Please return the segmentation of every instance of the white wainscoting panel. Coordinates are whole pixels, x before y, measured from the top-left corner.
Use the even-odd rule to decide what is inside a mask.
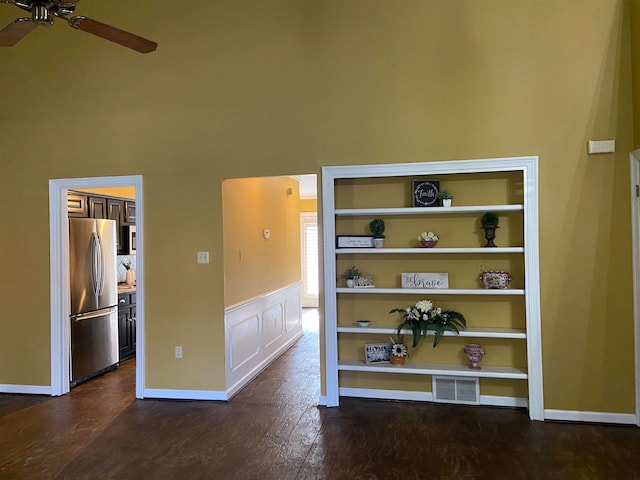
[[[283,304],[277,304],[271,306],[264,310],[262,314],[263,336],[263,348],[268,350],[272,348],[277,347],[276,343],[284,336],[283,311]]]
[[[302,335],[302,282],[297,282],[281,289],[225,309],[225,340],[227,397],[230,398],[296,342]]]
[[[230,339],[229,354],[230,367],[232,371],[236,371],[259,354],[260,348],[260,317],[257,315],[249,315],[248,317],[239,319],[237,322],[230,326],[229,339]]]
[[[292,296],[287,298],[285,302],[285,330],[287,333],[293,331],[300,331],[302,328],[302,317],[299,313],[302,307],[301,302],[301,298],[296,296]]]

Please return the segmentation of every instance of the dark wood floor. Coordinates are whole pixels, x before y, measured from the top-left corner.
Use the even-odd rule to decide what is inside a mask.
[[[135,364],[127,361],[120,369],[80,386],[62,398],[0,394],[0,479],[197,479],[510,479],[592,479],[621,480],[640,479],[640,429],[633,427],[530,422],[524,410],[349,399],[341,399],[341,407],[329,409],[315,406],[319,394],[318,333],[307,330],[304,338],[230,402],[134,400]]]

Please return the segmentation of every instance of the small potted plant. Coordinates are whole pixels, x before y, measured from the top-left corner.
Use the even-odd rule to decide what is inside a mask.
[[[483,247],[496,247],[493,241],[495,238],[495,231],[498,227],[499,219],[498,215],[492,212],[487,212],[480,218],[481,226],[485,232],[485,239],[487,240],[487,244]]]
[[[390,336],[391,342],[391,364],[396,365],[404,365],[408,354],[408,350],[406,346],[403,341],[403,337],[398,334],[396,341]]]
[[[376,218],[369,223],[369,228],[374,238],[374,248],[382,248],[384,244],[384,238],[385,224],[383,220],[379,218]]]
[[[452,202],[453,196],[450,192],[446,190],[443,190],[438,193],[438,197],[442,202],[442,206],[445,207],[450,207]]]
[[[403,314],[403,321],[398,325],[397,330],[399,336],[402,329],[406,327],[411,328],[413,335],[413,343],[412,347],[416,347],[422,337],[426,337],[430,331],[434,331],[434,339],[433,348],[437,346],[446,331],[451,331],[457,333],[466,328],[466,321],[463,315],[458,312],[436,308],[432,302],[428,300],[420,300],[414,306],[392,309],[389,313],[399,312]]]
[[[355,266],[351,266],[353,267],[348,268],[345,272],[341,274],[341,278],[344,278],[346,281],[347,287],[352,288],[354,287],[354,280],[355,278],[360,276],[361,274],[357,267]]]
[[[433,232],[429,231],[430,232],[422,232],[418,238],[422,246],[426,248],[431,248],[435,246],[440,238]]]

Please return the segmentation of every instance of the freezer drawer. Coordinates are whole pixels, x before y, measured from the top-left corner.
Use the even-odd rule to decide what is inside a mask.
[[[73,386],[79,381],[92,376],[112,366],[118,362],[118,331],[117,306],[84,314],[76,315],[71,317],[71,382]]]

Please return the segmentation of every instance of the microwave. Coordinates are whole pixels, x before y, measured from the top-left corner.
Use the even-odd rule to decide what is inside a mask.
[[[127,242],[126,246],[129,254],[136,254],[137,247],[136,232],[136,225],[126,227],[127,238]]]

